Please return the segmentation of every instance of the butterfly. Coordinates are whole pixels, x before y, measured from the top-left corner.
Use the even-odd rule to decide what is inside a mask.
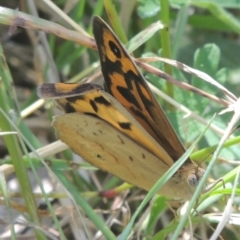
[[[185,152],[184,148],[167,117],[151,91],[147,83],[125,48],[111,29],[100,17],[94,16],[93,21],[93,31],[99,54],[105,88],[92,83],[83,83],[69,84],[65,83],[45,84],[38,87],[38,95],[42,98],[53,98],[66,114],[54,117],[52,124],[56,130],[58,138],[65,143],[76,153],[95,166],[112,174],[127,182],[149,191],[157,181]],[[204,173],[204,169],[199,168],[189,157],[171,179],[159,190],[159,194],[174,199],[184,201],[190,199],[199,181]]]

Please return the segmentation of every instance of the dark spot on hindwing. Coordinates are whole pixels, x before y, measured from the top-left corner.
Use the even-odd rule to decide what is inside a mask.
[[[133,159],[130,155],[129,158],[132,162],[133,160]]]
[[[89,102],[95,112],[98,112],[98,108],[97,105],[94,100],[90,100],[90,102]]]
[[[111,106],[111,103],[104,98],[103,96],[99,96],[99,97],[94,98],[94,101],[97,103],[102,104],[108,107],[109,106]]]
[[[118,47],[113,41],[109,41],[109,43],[108,43],[111,50],[117,58],[121,58],[121,52]]]
[[[107,107],[111,106],[111,103],[104,98],[103,96],[98,96],[100,97],[95,97],[93,101],[91,98],[89,102],[93,110],[97,113],[98,111],[98,104],[101,104]]]
[[[96,157],[101,160],[104,160],[102,156],[99,154],[97,154]]]
[[[120,127],[120,128],[124,129],[131,130],[131,123],[129,122],[118,122],[118,123]]]

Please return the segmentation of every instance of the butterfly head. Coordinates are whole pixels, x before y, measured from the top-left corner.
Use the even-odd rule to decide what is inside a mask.
[[[188,184],[193,187],[196,188],[205,171],[204,169],[200,168],[196,167],[198,168],[193,169],[193,171],[188,174],[187,181]]]

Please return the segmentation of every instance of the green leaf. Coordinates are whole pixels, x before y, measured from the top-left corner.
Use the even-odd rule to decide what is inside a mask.
[[[155,0],[139,0],[139,5],[137,9],[138,13],[138,14],[142,19],[152,17],[156,15],[157,15],[160,10],[160,8],[159,1]]]
[[[214,44],[207,44],[202,47],[195,52],[194,61],[194,68],[195,68],[208,74],[213,77],[215,76],[216,72],[218,69],[220,58],[220,50],[218,46]],[[195,79],[195,77],[192,78]]]
[[[164,197],[160,196],[156,196],[153,202],[151,210],[149,219],[147,228],[145,232],[146,235],[152,235],[153,232],[159,218],[160,215],[161,217],[161,213],[165,210],[167,206],[166,203],[166,199]]]

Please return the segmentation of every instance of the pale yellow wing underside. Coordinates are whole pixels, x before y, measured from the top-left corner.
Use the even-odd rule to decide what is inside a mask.
[[[57,130],[58,137],[72,149],[76,153],[86,159],[93,165],[114,175],[119,177],[127,182],[140,187],[148,191],[169,168],[168,166],[152,154],[143,148],[124,134],[119,131],[108,123],[100,119],[80,113],[70,113],[54,117],[53,125]],[[190,198],[194,190],[183,176],[187,175],[180,172],[175,174],[161,189],[158,193],[171,198],[184,200]]]

